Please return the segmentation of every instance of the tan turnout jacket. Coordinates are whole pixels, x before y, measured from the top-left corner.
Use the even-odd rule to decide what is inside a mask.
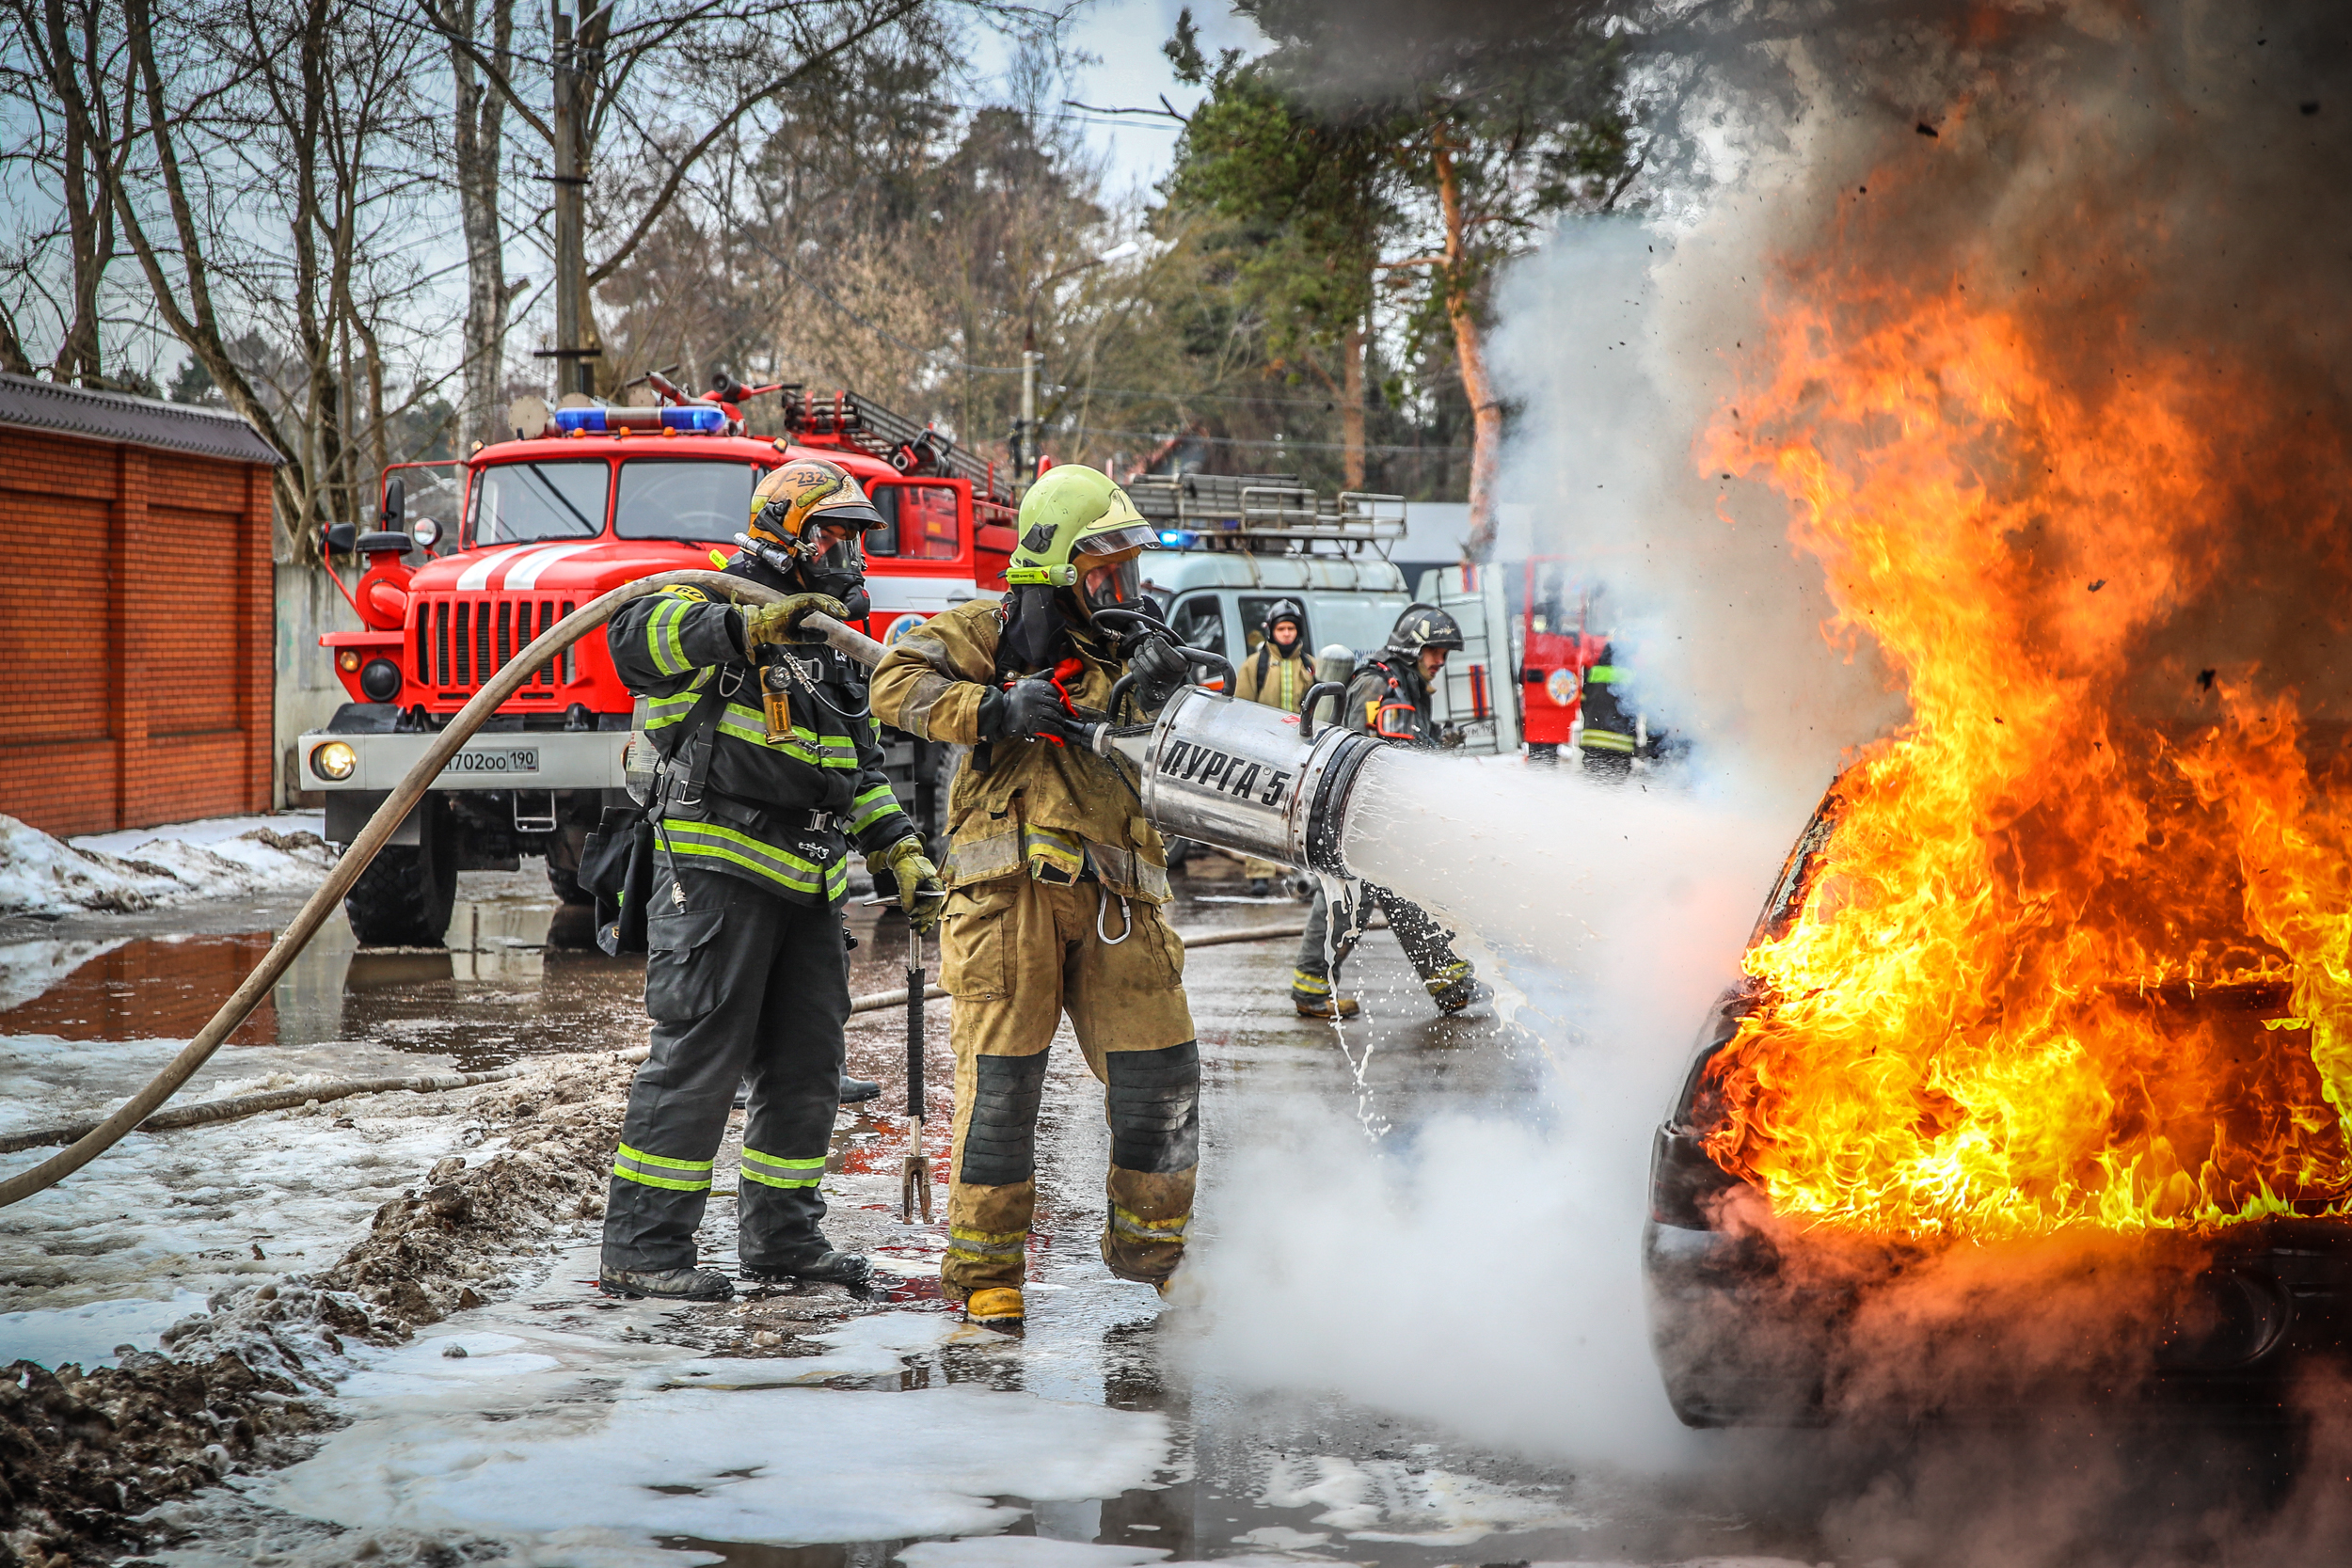
[[[1308,689],[1314,683],[1312,664],[1304,652],[1303,638],[1287,657],[1268,641],[1243,657],[1236,670],[1236,696],[1241,700],[1274,706],[1285,712],[1296,712]]]
[[[986,772],[968,756],[955,773],[949,799],[950,852],[943,873],[950,887],[969,886],[1023,872],[1053,884],[1074,880],[1088,863],[1110,892],[1159,903],[1169,897],[1162,840],[1142,816],[1138,798],[1113,760],[1045,741],[1008,740],[993,744]],[[871,676],[872,712],[885,724],[933,741],[978,746],[977,718],[983,691],[993,682],[1001,626],[995,603],[977,600],[934,617],[893,646]],[[1106,651],[1074,635],[1072,641],[1087,667],[1078,679],[1065,683],[1081,709],[1101,710],[1121,668]]]

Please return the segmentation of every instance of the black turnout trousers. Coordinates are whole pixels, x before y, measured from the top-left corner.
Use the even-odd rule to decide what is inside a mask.
[[[696,1265],[695,1233],[708,1200],[712,1171],[739,1083],[748,1078],[750,1090],[739,1193],[739,1258],[748,1267],[806,1263],[822,1246],[820,1181],[838,1104],[849,1003],[848,964],[837,913],[828,905],[798,903],[736,877],[678,864],[658,850],[647,923],[646,1007],[653,1021],[650,1056],[634,1077],[610,1187],[602,1249],[604,1268],[653,1272]]]

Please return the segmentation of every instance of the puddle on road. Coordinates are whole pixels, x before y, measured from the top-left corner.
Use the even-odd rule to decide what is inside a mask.
[[[641,1012],[641,961],[546,945],[557,907],[546,899],[507,895],[460,900],[445,949],[358,949],[344,920],[332,917],[228,1043],[232,1046],[309,1047],[353,1039],[374,1039],[398,1051],[448,1056],[465,1071],[499,1066],[521,1056],[594,1045],[597,1035]],[[196,1034],[273,945],[276,931],[147,936],[109,941],[31,941],[0,945],[0,1037],[46,1037],[75,1042],[187,1038]]]

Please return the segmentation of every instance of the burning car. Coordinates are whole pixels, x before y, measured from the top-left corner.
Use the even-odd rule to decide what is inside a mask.
[[[1788,1085],[1772,1082],[1799,1054],[1772,1042],[1782,1029],[1818,1026],[1776,984],[1773,959],[1841,900],[1831,852],[1845,808],[1839,780],[1799,836],[1749,941],[1749,974],[1710,1009],[1675,1104],[1655,1132],[1643,1249],[1654,1351],[1675,1412],[1687,1425],[1814,1424],[1848,1418],[2016,1409],[2061,1399],[2279,1409],[2300,1365],[2343,1349],[2352,1310],[2352,1227],[2340,1219],[2345,1171],[2334,1110],[2312,1055],[2277,1044],[2309,1037],[2288,980],[2257,974],[2202,986],[2181,978],[2071,999],[2069,1006],[2170,1055],[2170,1069],[2133,1103],[2069,1081],[2064,1060],[2012,1085],[2048,1107],[2097,1119],[2106,1138],[2067,1192],[2060,1160],[2026,1172],[2045,1125],[2015,1158],[2001,1159],[2001,1132],[1973,1124],[1961,1067],[1901,1064],[1884,1041],[1838,1061],[1848,1121],[1822,1148],[1791,1148]],[[1872,1120],[1907,1148],[1894,1158],[1919,1210],[1899,1223],[1873,1178]],[[2060,1057],[2095,1056],[2077,1033]]]
[[[2206,342],[2197,356],[2140,354],[2141,321],[2105,303],[1919,280],[1838,253],[1772,298],[1761,370],[1700,443],[1707,466],[1778,493],[1793,544],[1821,564],[1832,641],[1873,648],[1910,703],[1901,727],[1853,752],[1796,843],[1657,1139],[1644,1248],[1655,1349],[1677,1413],[1695,1425],[2029,1407],[2073,1399],[2277,1408],[2303,1366],[2343,1347],[2352,1261],[2352,693],[2340,497],[2352,487],[2352,444],[2308,422],[2306,392],[2280,365]]]

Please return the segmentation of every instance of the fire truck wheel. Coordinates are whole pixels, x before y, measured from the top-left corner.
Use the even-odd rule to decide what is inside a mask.
[[[579,823],[564,823],[549,836],[546,853],[548,877],[550,888],[561,902],[569,905],[593,905],[595,896],[581,888],[577,879],[588,827]]]
[[[345,911],[359,944],[366,946],[443,946],[453,908],[456,879],[457,835],[445,798],[430,793],[420,810],[420,845],[386,847],[360,874],[345,898]]]

